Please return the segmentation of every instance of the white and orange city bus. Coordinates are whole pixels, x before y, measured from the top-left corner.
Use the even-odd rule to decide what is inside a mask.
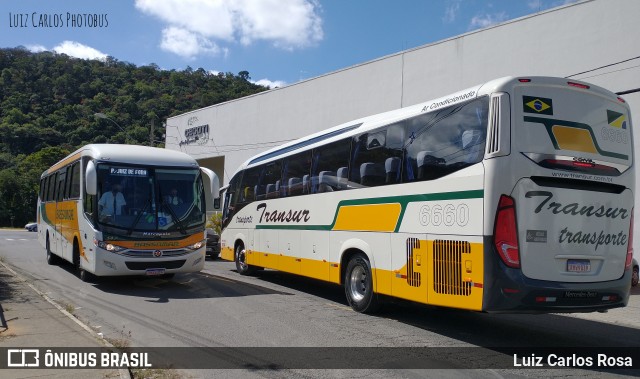
[[[439,99],[350,122],[292,142],[248,159],[232,177],[224,195],[222,245],[222,258],[235,261],[238,272],[246,275],[260,268],[275,269],[343,285],[349,305],[359,312],[374,312],[384,295],[427,304],[490,312],[586,312],[625,306],[628,302],[631,274],[634,192],[633,145],[629,107],[622,98],[602,88],[579,81],[547,77],[499,78]]]
[[[127,145],[92,144],[82,147],[51,167],[42,174],[37,210],[38,239],[46,251],[48,264],[54,264],[63,259],[74,264],[82,280],[88,280],[90,276],[145,275],[171,275],[181,272],[192,272],[202,270],[205,259],[206,188],[213,198],[218,197],[218,178],[211,170],[200,168],[195,160],[184,153],[151,147]]]

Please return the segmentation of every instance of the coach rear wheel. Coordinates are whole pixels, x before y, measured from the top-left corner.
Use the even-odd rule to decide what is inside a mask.
[[[235,252],[235,261],[237,272],[242,275],[249,275],[253,274],[256,270],[256,268],[246,263],[246,251],[243,245],[238,245]]]
[[[355,311],[363,313],[372,313],[378,310],[381,304],[377,294],[374,293],[370,264],[366,256],[359,254],[353,257],[349,262],[346,269],[344,279],[344,286],[347,300],[350,305]]]

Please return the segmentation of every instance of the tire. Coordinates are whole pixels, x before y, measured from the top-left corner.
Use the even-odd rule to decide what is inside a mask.
[[[349,304],[355,311],[362,313],[374,313],[380,308],[381,304],[379,297],[373,290],[373,284],[371,270],[369,261],[365,255],[361,254],[356,254],[349,262],[345,271],[344,281],[344,285],[346,297]]]
[[[79,248],[76,242],[74,242],[73,255],[73,264],[76,270],[77,274],[81,281],[91,283],[94,279],[94,275],[81,268],[80,261],[80,257]]]
[[[237,246],[235,253],[235,261],[237,272],[241,275],[251,275],[255,273],[256,267],[250,265],[246,263],[246,251],[243,245],[241,244]]]
[[[48,236],[47,234],[46,241],[46,255],[47,263],[50,265],[56,265],[60,262],[58,256],[53,253],[50,248],[50,241]]]
[[[633,269],[632,274],[632,278],[631,285],[634,287],[638,285],[639,279],[639,266],[634,266]]]

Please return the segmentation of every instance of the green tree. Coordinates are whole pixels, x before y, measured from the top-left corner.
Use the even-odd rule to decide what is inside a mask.
[[[109,57],[103,61],[78,59],[50,52],[32,53],[23,48],[0,49],[0,197],[0,225],[10,225],[12,216],[16,226],[35,218],[35,204],[41,172],[71,151],[87,143],[116,143],[149,144],[150,122],[155,122],[155,139],[159,140],[162,134],[161,123],[168,117],[263,91],[268,89],[251,83],[249,72],[212,74],[203,68],[165,71],[153,63],[141,67]],[[126,132],[107,120],[94,118],[94,113],[103,113],[120,125]]]

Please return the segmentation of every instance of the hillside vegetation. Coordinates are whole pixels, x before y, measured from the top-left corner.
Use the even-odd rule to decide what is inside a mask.
[[[103,61],[78,59],[49,52],[33,53],[21,48],[0,49],[0,226],[22,226],[27,222],[34,221],[39,178],[42,171],[80,146],[90,143],[124,143],[149,145],[152,138],[155,145],[161,145],[164,131],[162,124],[167,117],[263,91],[268,88],[249,83],[249,72],[213,74],[202,69],[162,70],[155,64],[139,67],[110,57]],[[95,117],[95,113],[102,113],[115,122]],[[150,135],[152,122],[154,134]]]

